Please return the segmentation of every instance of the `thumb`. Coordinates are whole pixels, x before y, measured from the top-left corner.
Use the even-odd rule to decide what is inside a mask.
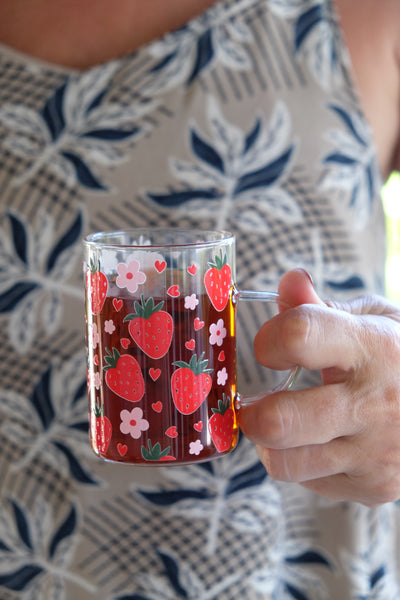
[[[278,289],[279,296],[283,303],[290,307],[297,306],[303,304],[314,304],[325,305],[316,292],[310,275],[303,269],[299,268],[288,272],[282,276]]]

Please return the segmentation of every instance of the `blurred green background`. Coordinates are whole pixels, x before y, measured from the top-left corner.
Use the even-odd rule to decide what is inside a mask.
[[[388,253],[386,267],[386,278],[387,294],[389,298],[400,305],[400,173],[395,172],[391,176],[383,190],[383,201],[386,215],[387,225],[387,235]]]

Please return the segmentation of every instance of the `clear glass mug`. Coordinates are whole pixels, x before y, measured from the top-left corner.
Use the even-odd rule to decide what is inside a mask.
[[[90,441],[94,452],[104,460],[136,464],[155,465],[187,464],[213,459],[234,450],[238,439],[237,411],[242,400],[237,390],[236,359],[236,307],[239,299],[258,300],[277,303],[277,293],[237,290],[235,283],[235,238],[230,232],[175,229],[148,228],[90,234],[84,240],[84,269],[85,275]],[[289,388],[295,380],[297,369],[293,369],[283,382],[272,391]]]

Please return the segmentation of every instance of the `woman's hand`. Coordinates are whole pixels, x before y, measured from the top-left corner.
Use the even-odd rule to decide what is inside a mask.
[[[298,364],[308,370],[321,370],[323,385],[305,390],[293,390],[272,394],[252,405],[242,407],[239,414],[240,425],[246,436],[256,444],[260,458],[273,478],[290,482],[297,482],[323,496],[336,500],[352,500],[372,507],[400,498],[400,311],[383,298],[375,296],[364,296],[342,304],[325,303],[317,295],[307,274],[300,269],[287,273],[281,280],[279,291],[282,301],[293,308],[287,309],[263,325],[256,337],[254,344],[256,357],[261,364],[276,369],[286,369]]]

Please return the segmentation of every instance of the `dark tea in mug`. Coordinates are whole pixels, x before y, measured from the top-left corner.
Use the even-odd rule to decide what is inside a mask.
[[[228,232],[156,228],[152,229],[94,233],[84,240],[85,255],[84,266],[85,275],[90,439],[93,450],[100,457],[109,461],[151,465],[177,465],[209,460],[232,451],[238,442],[236,355],[236,306],[239,298],[277,302],[277,295],[271,292],[238,291],[235,287],[235,238]]]

